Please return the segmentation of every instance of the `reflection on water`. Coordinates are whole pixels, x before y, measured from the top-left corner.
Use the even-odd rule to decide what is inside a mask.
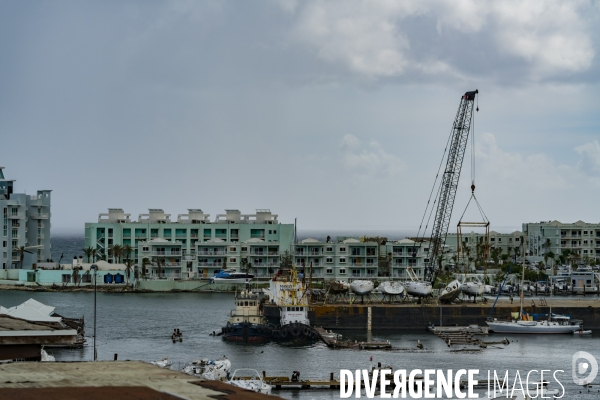
[[[538,337],[507,335],[511,342],[509,346],[492,346],[481,352],[451,352],[443,341],[426,331],[406,333],[382,332],[375,331],[368,337],[374,341],[389,340],[396,347],[414,349],[409,352],[377,351],[330,350],[321,343],[303,346],[282,346],[277,344],[247,345],[223,342],[221,338],[208,335],[213,331],[218,331],[226,321],[233,306],[233,295],[222,293],[166,293],[132,294],[98,293],[98,322],[97,343],[99,360],[112,360],[115,352],[120,360],[128,359],[150,361],[169,356],[175,367],[199,358],[216,358],[226,354],[231,361],[233,369],[247,367],[267,371],[269,375],[290,375],[295,370],[301,371],[301,377],[326,378],[331,371],[338,375],[340,369],[362,369],[371,366],[369,359],[373,355],[373,363],[380,362],[398,369],[480,369],[479,379],[487,379],[487,371],[496,369],[499,373],[509,369],[513,378],[516,370],[526,373],[530,370],[565,370],[557,375],[567,390],[566,399],[599,399],[598,386],[589,393],[571,382],[571,357],[576,351],[586,350],[600,360],[600,335],[585,337],[566,335]],[[16,305],[32,297],[46,304],[55,306],[58,313],[71,317],[85,316],[88,345],[82,349],[52,349],[58,360],[92,360],[93,304],[93,293],[43,293],[0,291],[0,305],[7,307]],[[324,389],[300,391],[281,390],[273,393],[286,398],[339,399],[339,391]],[[366,331],[341,331],[348,338],[366,340],[368,336]],[[172,328],[179,328],[183,333],[183,342],[171,343]],[[426,352],[416,351],[417,339],[425,345]]]

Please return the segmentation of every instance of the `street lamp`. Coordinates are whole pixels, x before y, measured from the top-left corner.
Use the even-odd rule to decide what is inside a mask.
[[[89,268],[94,271],[94,321],[93,342],[93,360],[97,362],[96,340],[96,314],[97,304],[96,300],[97,286],[97,273],[98,267],[95,263]]]

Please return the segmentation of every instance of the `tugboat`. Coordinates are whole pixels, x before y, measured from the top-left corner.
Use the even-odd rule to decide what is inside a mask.
[[[279,270],[276,276],[271,280],[269,293],[272,301],[280,306],[280,325],[276,328],[272,330],[272,339],[277,340],[287,341],[296,340],[304,340],[315,341],[319,339],[318,333],[310,326],[310,322],[308,318],[308,310],[309,306],[305,295],[309,292],[304,284],[299,278],[295,266],[290,270]]]
[[[258,343],[268,341],[271,336],[271,329],[266,323],[264,316],[262,315],[260,302],[257,296],[248,291],[242,291],[235,299],[236,309],[231,311],[229,319],[226,326],[222,328],[222,336],[225,341],[232,341],[248,343]]]

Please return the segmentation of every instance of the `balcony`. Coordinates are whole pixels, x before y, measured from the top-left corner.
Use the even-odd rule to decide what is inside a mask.
[[[405,254],[402,252],[392,252],[392,255],[395,256],[402,256]]]
[[[207,267],[217,267],[221,268],[223,266],[222,263],[206,262],[198,262],[198,266]]]
[[[11,214],[6,217],[9,219],[21,219],[25,218],[25,214],[20,212],[20,213],[15,214]]]
[[[323,254],[323,253],[317,250],[312,250],[308,253],[311,255],[319,255]]]
[[[295,255],[300,256],[305,256],[305,255],[304,251],[297,251],[296,250]]]
[[[253,251],[251,251],[250,254],[253,255],[262,256],[266,254],[265,252],[257,250]]]
[[[47,213],[32,213],[30,216],[30,218],[35,219],[47,219],[49,218],[49,214]]]
[[[226,251],[224,250],[216,250],[218,251],[212,250],[199,250],[197,254],[198,254],[198,256],[218,255],[226,255]]]

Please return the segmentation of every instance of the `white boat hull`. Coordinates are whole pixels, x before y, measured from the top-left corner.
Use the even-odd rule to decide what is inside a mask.
[[[411,281],[405,283],[405,289],[408,294],[412,296],[421,297],[426,297],[432,294],[432,287],[431,283],[423,281]]]
[[[581,328],[577,325],[562,325],[554,322],[540,321],[488,321],[487,324],[492,331],[496,333],[534,334],[562,334],[573,333]]]
[[[382,282],[378,287],[382,294],[387,295],[401,295],[403,294],[405,290],[404,286],[401,282],[397,282],[385,281],[387,282]]]
[[[462,292],[470,296],[479,296],[483,294],[484,290],[484,284],[476,282],[467,282],[462,284],[461,289]]]
[[[356,294],[359,295],[367,295],[371,293],[374,288],[374,286],[372,281],[362,280],[355,280],[357,281],[353,281],[350,285],[350,289]]]
[[[458,280],[454,280],[444,287],[440,293],[439,298],[440,300],[445,301],[452,301],[456,299],[460,293],[461,289],[461,285],[459,281]]]

